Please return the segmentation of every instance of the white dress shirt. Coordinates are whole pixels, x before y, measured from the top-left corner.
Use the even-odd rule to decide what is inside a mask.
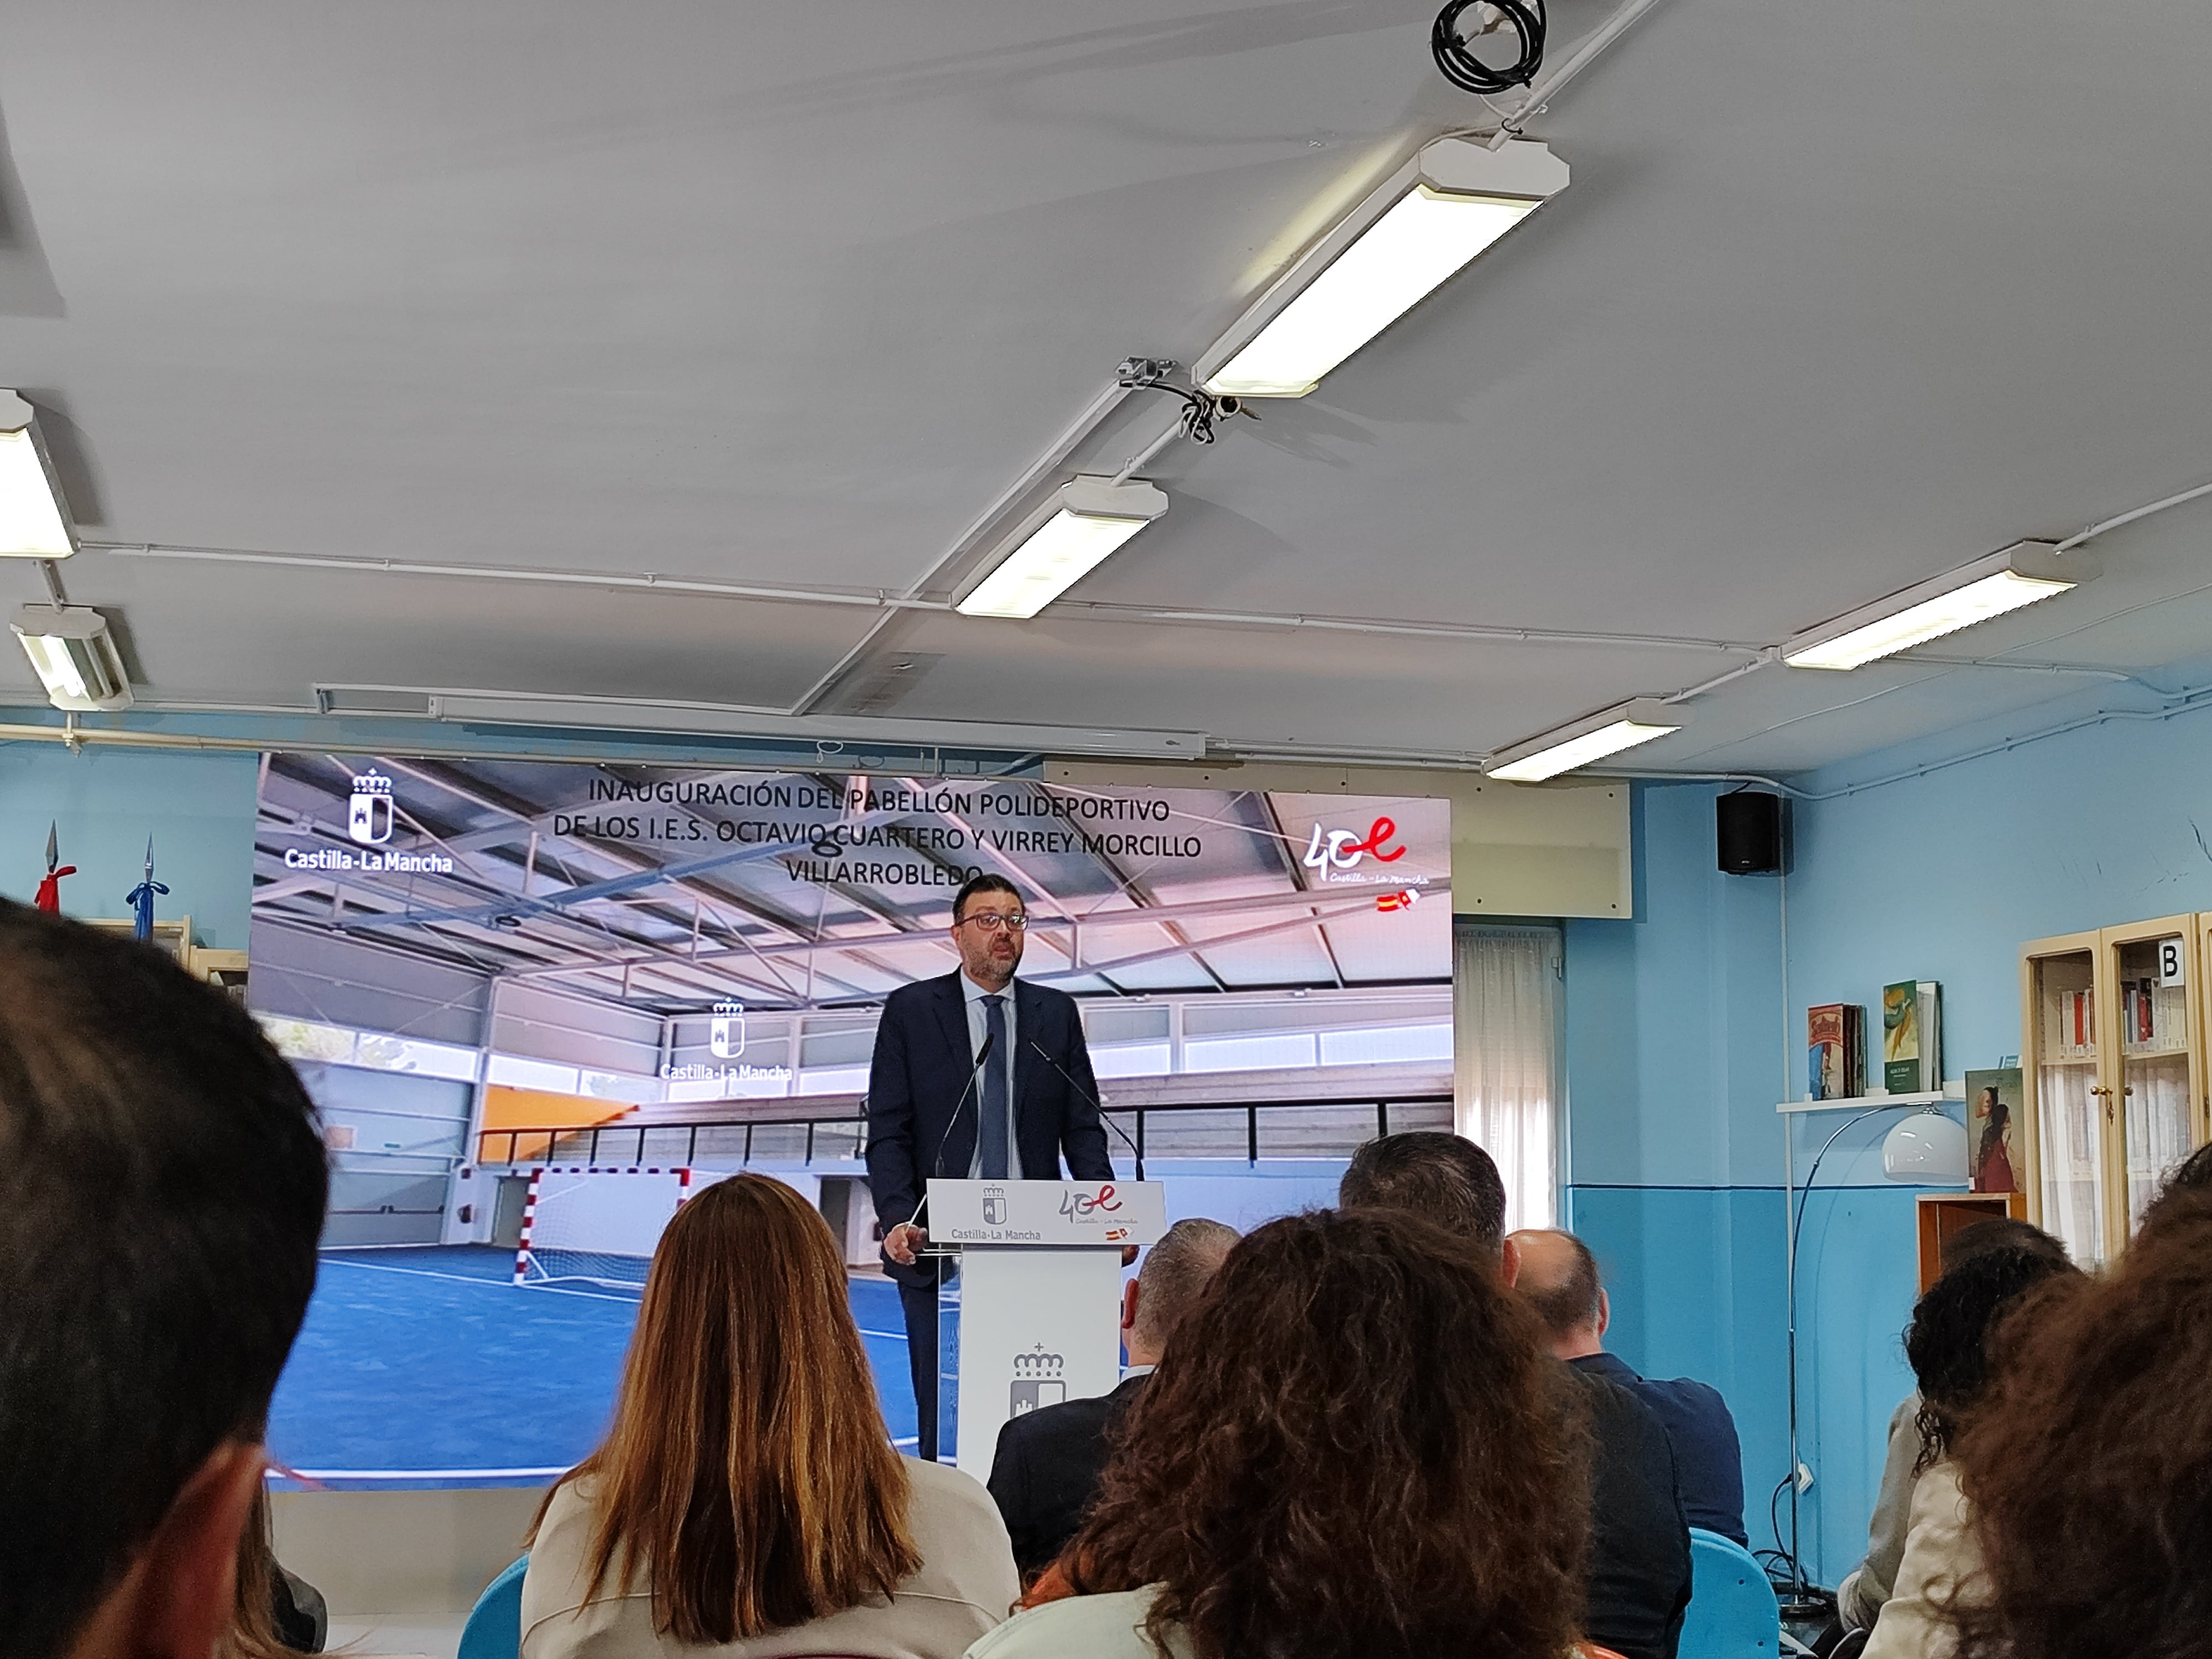
[[[1007,1179],[1024,1179],[1016,1128],[1018,1103],[1014,1092],[1015,1060],[1019,1048],[1015,1011],[1015,981],[1010,980],[1001,991],[994,992],[973,981],[963,969],[959,975],[969,1031],[971,1060],[980,1054],[986,1037],[988,1012],[982,1000],[995,994],[1002,998],[1003,1047],[994,1054],[992,1066],[1002,1067],[1006,1086],[1006,1144],[1008,1158]],[[974,1083],[978,1130],[975,1148],[968,1173],[969,1179],[982,1179],[981,1121],[984,1081],[979,1073]]]

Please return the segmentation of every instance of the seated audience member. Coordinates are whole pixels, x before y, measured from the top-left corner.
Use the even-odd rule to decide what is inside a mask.
[[[1124,1288],[1121,1330],[1129,1367],[1121,1384],[1103,1397],[1073,1400],[1011,1419],[1000,1430],[988,1486],[1010,1532],[1016,1562],[1026,1580],[1049,1565],[1073,1536],[1095,1494],[1110,1432],[1145,1387],[1168,1332],[1201,1293],[1238,1236],[1235,1230],[1212,1219],[1187,1218],[1174,1224],[1149,1251],[1138,1277]]]
[[[1960,1659],[2116,1659],[2205,1653],[2212,1635],[2212,1186],[2170,1182],[2119,1261],[2099,1279],[2075,1280],[2037,1306],[2033,1320],[2007,1334],[2002,1371],[1956,1444],[1961,1483],[1974,1509],[1992,1593],[1984,1605],[1961,1613]]]
[[[1956,1641],[1949,1617],[1954,1607],[1970,1606],[1988,1594],[1981,1553],[1952,1453],[1963,1422],[1984,1395],[2002,1352],[2000,1323],[2016,1313],[2032,1323],[2034,1310],[2021,1298],[2050,1279],[2077,1274],[2069,1263],[2027,1249],[1984,1250],[1947,1269],[1916,1305],[1905,1344],[1923,1401],[1917,1420],[1921,1443],[1904,1548],[1893,1592],[1882,1607],[1864,1650],[1867,1659],[1921,1659],[1951,1654]]]
[[[1635,1395],[1605,1377],[1571,1371],[1588,1410],[1595,1446],[1591,1493],[1592,1528],[1584,1633],[1590,1640],[1632,1659],[1673,1659],[1691,1591],[1691,1557],[1674,1451],[1659,1417]],[[1340,1202],[1346,1206],[1402,1210],[1437,1221],[1462,1240],[1473,1259],[1513,1285],[1521,1269],[1518,1247],[1504,1237],[1505,1193],[1494,1164],[1480,1146],[1443,1132],[1412,1132],[1375,1139],[1360,1146],[1340,1186]]]
[[[711,1644],[723,1658],[813,1652],[894,1659],[949,1659],[1002,1620],[1020,1589],[1005,1528],[984,1489],[951,1468],[901,1458],[890,1444],[851,1307],[841,1250],[822,1216],[789,1186],[744,1174],[708,1187],[678,1209],[655,1249],[607,1439],[550,1492],[534,1529],[522,1593],[522,1659],[676,1654]]]
[[[321,1653],[327,1627],[326,1610],[321,1595],[280,1566],[274,1555],[270,1506],[264,1488],[258,1496],[240,1536],[237,1563],[234,1621],[228,1637],[217,1645],[216,1659],[284,1659]]]
[[[1528,1230],[1511,1234],[1521,1260],[1515,1288],[1530,1299],[1549,1334],[1553,1354],[1578,1371],[1605,1378],[1632,1391],[1660,1418],[1674,1445],[1683,1507],[1687,1522],[1749,1547],[1744,1522],[1741,1454],[1733,1416],[1721,1394],[1708,1384],[1686,1378],[1663,1381],[1646,1379],[1604,1348],[1603,1339],[1610,1322],[1610,1305],[1595,1259],[1581,1239],[1561,1230]]]
[[[1891,1592],[1903,1554],[1915,1480],[1921,1466],[1922,1437],[1917,1425],[1923,1401],[1916,1388],[1894,1409],[1888,1425],[1885,1462],[1869,1524],[1868,1554],[1838,1586],[1837,1619],[1844,1630],[1869,1630]],[[1965,1227],[1943,1243],[1938,1265],[1945,1272],[1980,1254],[2007,1249],[2024,1249],[2063,1265],[2069,1261],[2063,1243],[2029,1222],[1994,1217]]]
[[[1091,1516],[1052,1577],[1065,1574],[1074,1594],[1026,1611],[972,1647],[969,1659],[1565,1659],[1576,1634],[1586,1525],[1584,1450],[1533,1316],[1459,1240],[1413,1217],[1374,1210],[1310,1212],[1267,1224],[1232,1249],[1210,1289],[1169,1336],[1158,1370],[1129,1412]]]
[[[0,901],[0,1659],[205,1659],[231,1625],[240,1535],[262,1487],[264,1414],[313,1285],[327,1174],[313,1109],[294,1073],[240,1007],[154,949],[55,916]]]
[[[2160,1226],[2167,1214],[2193,1214],[2198,1205],[2195,1195],[2212,1188],[2212,1143],[2197,1149],[2167,1174],[2158,1194],[2146,1208],[2137,1232]]]

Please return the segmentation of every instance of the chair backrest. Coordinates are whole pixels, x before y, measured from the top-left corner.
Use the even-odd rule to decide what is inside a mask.
[[[1747,1550],[1729,1540],[1700,1528],[1690,1528],[1693,1578],[1692,1594],[1680,1637],[1677,1659],[1778,1659],[1780,1632],[1779,1605],[1765,1572]]]
[[[457,1659],[518,1659],[520,1636],[522,1587],[528,1559],[526,1553],[501,1571],[478,1596],[463,1628],[457,1650]]]

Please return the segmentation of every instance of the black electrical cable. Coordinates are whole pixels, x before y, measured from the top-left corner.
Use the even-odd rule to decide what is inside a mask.
[[[1495,95],[1532,82],[1541,65],[1548,28],[1545,0],[1449,0],[1435,21],[1431,34],[1431,53],[1441,73],[1458,88],[1477,95]],[[1477,6],[1485,6],[1511,27],[1518,40],[1517,54],[1509,64],[1494,65],[1476,54],[1458,27],[1461,15]]]
[[[1179,399],[1183,406],[1178,417],[1184,436],[1200,446],[1213,443],[1218,419],[1243,415],[1256,421],[1261,417],[1237,397],[1215,395],[1196,387],[1185,388],[1169,382],[1164,376],[1170,365],[1146,363],[1141,370],[1126,364],[1119,383],[1130,390],[1158,390]]]
[[[1783,1539],[1778,1507],[1779,1498],[1790,1482],[1792,1476],[1786,1476],[1776,1484],[1770,1497],[1770,1525],[1778,1547],[1774,1551],[1759,1551],[1758,1558],[1766,1571],[1771,1583],[1775,1582],[1774,1569],[1766,1562],[1770,1555],[1788,1569],[1789,1577],[1785,1583],[1794,1596],[1804,1581],[1802,1565]]]

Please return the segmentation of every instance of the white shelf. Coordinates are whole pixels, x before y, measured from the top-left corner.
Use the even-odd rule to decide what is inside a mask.
[[[1791,1114],[1863,1109],[1885,1106],[1914,1106],[1932,1105],[1966,1099],[1964,1079],[1948,1079],[1941,1091],[1931,1091],[1870,1095],[1863,1097],[1824,1100],[1803,1100],[1778,1103],[1774,1109],[1779,1114]]]

